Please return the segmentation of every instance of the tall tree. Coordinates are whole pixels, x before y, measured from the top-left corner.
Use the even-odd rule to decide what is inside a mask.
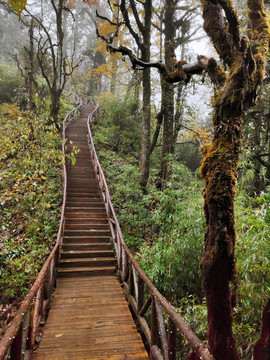
[[[134,0],[130,0],[128,5],[126,0],[121,0],[120,7],[124,20],[125,24],[136,43],[141,53],[141,59],[146,62],[150,62],[151,32],[152,10],[152,0],[146,0],[142,3],[143,11],[143,19],[140,18],[140,12]],[[143,93],[142,125],[141,155],[141,160],[140,164],[141,170],[141,185],[144,189],[147,184],[149,176],[150,156],[150,147],[151,111],[150,107],[151,101],[151,79],[150,68],[144,68],[142,77]],[[138,29],[138,31],[135,30],[132,24],[128,9],[130,8]]]
[[[218,92],[215,103],[213,120],[214,132],[212,145],[204,149],[204,160],[201,168],[201,172],[205,182],[204,196],[205,202],[204,208],[207,228],[205,236],[205,251],[202,263],[202,269],[208,309],[208,338],[211,351],[216,359],[239,359],[232,332],[232,310],[234,295],[230,288],[230,283],[235,284],[235,259],[234,250],[236,240],[234,210],[234,201],[236,190],[237,169],[241,147],[242,129],[242,116],[245,110],[254,105],[258,86],[262,82],[269,46],[269,27],[268,14],[264,11],[263,1],[247,0],[251,30],[250,36],[241,36],[239,22],[231,1],[210,1],[202,0],[204,27],[211,39],[220,57],[229,69],[229,74],[225,85]]]
[[[173,71],[177,65],[176,64],[176,58],[174,58],[174,54],[175,48],[179,47],[183,48],[185,44],[193,40],[193,34],[194,36],[202,25],[195,25],[195,29],[191,30],[191,21],[198,16],[196,11],[199,6],[183,6],[182,2],[178,0],[166,0],[162,12],[163,13],[162,20],[163,25],[160,29],[164,35],[164,48],[165,52],[164,57],[164,61],[165,65],[169,71]],[[162,93],[163,134],[162,156],[161,163],[161,182],[168,180],[170,173],[168,159],[168,155],[173,153],[174,149],[175,133],[179,127],[176,123],[175,110],[175,96],[174,85],[167,82],[162,77],[161,81]]]
[[[246,35],[240,34],[240,23],[231,0],[201,0],[205,30],[209,36],[225,67],[220,66],[213,58],[198,56],[197,62],[190,64],[179,63],[177,71],[170,72],[161,62],[144,63],[141,59],[137,58],[131,50],[124,46],[114,47],[108,43],[108,48],[112,51],[119,51],[129,57],[134,67],[139,66],[159,68],[167,82],[189,81],[192,75],[207,72],[217,89],[214,105],[213,126],[213,140],[211,145],[203,148],[204,160],[200,171],[205,181],[204,200],[204,210],[206,222],[205,249],[201,267],[203,275],[208,312],[208,339],[211,352],[216,360],[239,359],[232,331],[232,309],[235,299],[234,292],[236,284],[235,255],[235,244],[236,240],[234,206],[236,187],[237,169],[241,147],[242,133],[242,117],[245,111],[254,105],[257,94],[257,90],[264,77],[266,60],[268,55],[270,35],[269,16],[264,7],[264,2],[260,0],[247,0],[250,32]],[[269,345],[269,334],[266,340]]]
[[[54,123],[58,129],[59,128],[58,117],[60,106],[60,99],[68,78],[79,65],[81,61],[74,62],[75,45],[70,47],[70,52],[68,55],[67,43],[67,30],[66,26],[67,22],[67,17],[69,16],[71,24],[74,20],[71,11],[66,5],[66,0],[60,0],[56,1],[52,0],[50,1],[51,7],[48,11],[52,11],[54,18],[52,21],[47,22],[40,16],[35,14],[35,9],[30,9],[27,7],[24,11],[29,15],[30,15],[37,25],[38,33],[34,36],[37,44],[37,57],[42,75],[46,81],[49,90],[50,98],[50,118],[49,123]],[[44,10],[42,7],[41,14],[43,14]],[[54,27],[54,32],[50,29]]]
[[[135,0],[120,0],[113,4],[109,0],[109,5],[113,14],[113,7],[119,7],[122,14],[124,23],[129,32],[136,44],[139,50],[141,58],[143,62],[150,62],[151,35],[152,15],[152,0],[146,0],[143,2],[135,2]],[[141,153],[140,167],[141,173],[141,179],[140,183],[142,188],[145,189],[149,178],[150,156],[150,141],[151,119],[151,110],[150,106],[151,102],[151,80],[150,67],[143,69],[142,81],[143,93],[142,124]],[[119,19],[116,18],[117,21],[115,34],[108,39],[108,40],[98,32],[98,36],[110,44],[111,44],[118,33],[119,25],[120,27]],[[102,18],[107,20],[109,23],[114,24],[108,19],[102,16]]]

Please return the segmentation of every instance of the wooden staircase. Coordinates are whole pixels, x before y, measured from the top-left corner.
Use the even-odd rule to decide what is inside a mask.
[[[84,114],[84,106],[82,115],[68,126],[66,132],[68,140],[67,145],[67,152],[71,152],[74,146],[80,149],[75,165],[67,164],[67,192],[65,212],[65,220],[60,262],[58,270],[57,285],[43,335],[35,356],[35,360],[108,360],[147,360],[148,356],[140,336],[137,331],[120,285],[115,275],[116,263],[108,220],[101,194],[90,157],[90,153],[87,141],[87,118]],[[88,106],[87,115],[90,110]]]
[[[81,149],[76,157],[76,161],[75,165],[67,164],[67,199],[65,213],[66,220],[62,247],[61,258],[58,274],[59,277],[110,275],[115,273],[116,262],[113,249],[110,230],[104,203],[101,197],[93,166],[90,160],[89,148],[87,143],[86,126],[86,120],[83,116],[76,123],[76,128],[71,124],[67,131],[67,153],[72,152],[74,147]]]

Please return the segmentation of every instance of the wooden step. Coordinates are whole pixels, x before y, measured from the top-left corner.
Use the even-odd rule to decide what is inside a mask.
[[[76,236],[72,235],[74,236],[64,236],[63,239],[63,244],[79,244],[77,243],[83,244],[102,243],[109,243],[110,245],[110,238],[107,234],[107,236],[99,236],[95,235],[91,236]]]
[[[85,193],[81,193],[77,194],[71,193],[67,194],[67,201],[70,202],[78,201],[82,202],[93,201],[101,201],[101,194],[99,190],[97,193],[88,193],[90,194]]]
[[[60,263],[59,268],[78,267],[92,267],[111,266],[115,266],[116,264],[116,259],[112,257],[95,257],[91,258],[73,258],[61,259]]]
[[[104,236],[108,238],[111,236],[111,233],[109,229],[104,229],[106,230],[100,229],[96,229],[90,228],[92,229],[75,229],[69,230],[65,229],[64,233],[64,237],[86,237],[84,236],[91,237],[97,237]]]
[[[99,251],[107,250],[111,250],[113,245],[110,243],[104,243],[94,242],[90,244],[89,243],[77,242],[79,243],[74,244],[76,243],[67,244],[63,243],[62,247],[63,251],[69,251],[96,250],[101,250]]]
[[[89,177],[88,175],[77,175],[75,176],[68,176],[67,179],[68,183],[72,183],[83,184],[87,183],[97,185],[97,181],[95,177],[93,176]]]
[[[67,185],[67,189],[68,193],[70,190],[72,193],[77,192],[82,192],[82,190],[87,193],[88,192],[93,193],[94,191],[98,193],[99,192],[99,188],[95,180],[95,183],[91,183],[90,181],[84,182],[86,183],[78,182],[69,182],[68,180]]]
[[[75,218],[83,219],[87,219],[96,218],[98,217],[102,219],[103,220],[107,220],[108,222],[106,212],[102,213],[92,212],[92,213],[74,212],[69,212],[65,214],[65,217],[68,219],[77,219]]]
[[[77,188],[69,187],[67,188],[68,196],[74,197],[75,196],[84,197],[93,196],[93,197],[101,195],[100,194],[100,190],[96,188],[87,189],[81,188]]]
[[[87,161],[87,164],[86,164],[82,162],[80,165],[76,162],[74,165],[70,164],[66,164],[67,169],[68,171],[68,175],[70,174],[74,174],[84,172],[92,172],[90,173],[95,174],[95,170],[92,164],[92,163]],[[76,168],[76,172],[75,170]]]
[[[82,267],[64,268],[60,268],[58,271],[58,275],[60,278],[65,277],[72,277],[93,276],[105,276],[114,275],[115,273],[115,266],[103,266],[99,267]]]
[[[103,202],[93,201],[87,201],[89,202],[82,201],[72,202],[68,201],[66,204],[66,208],[70,209],[74,208],[78,209],[76,208],[101,208],[105,209],[105,206]]]
[[[70,206],[66,206],[66,211],[71,211],[80,212],[78,211],[87,212],[106,212],[105,207],[103,203],[103,208],[97,207],[96,204],[88,204],[88,206],[75,206],[73,204],[70,208]]]
[[[61,254],[61,259],[78,258],[89,258],[106,257],[110,257],[114,258],[114,253],[112,249],[106,250],[108,249],[102,249],[102,253],[100,250],[78,250],[62,251]]]
[[[75,169],[73,173],[73,171],[69,171],[68,176],[68,180],[71,181],[89,180],[96,181],[96,178],[94,173],[90,171],[86,172],[84,172],[78,171],[77,168],[75,172]]]
[[[108,225],[108,219],[107,217],[103,218],[99,217],[93,217],[89,218],[66,218],[65,226],[66,225],[72,225],[76,224],[81,225]]]
[[[99,224],[100,223],[91,222],[93,223],[79,223],[81,222],[68,223],[66,222],[65,226],[65,230],[110,230],[108,222]]]
[[[82,204],[85,203],[100,203],[101,201],[101,196],[95,195],[97,196],[86,196],[82,197],[68,196],[66,202],[67,200],[67,204],[71,204],[72,205],[78,203]],[[104,202],[101,203],[104,205]]]

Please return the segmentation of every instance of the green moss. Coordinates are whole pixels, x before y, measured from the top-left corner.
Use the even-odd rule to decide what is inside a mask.
[[[207,70],[212,82],[218,87],[220,87],[224,85],[226,81],[227,77],[225,70],[220,66],[214,58],[210,58],[208,63]]]
[[[204,150],[205,154],[203,162],[201,168],[201,173],[204,179],[206,184],[205,193],[206,201],[212,199],[221,201],[225,197],[235,197],[236,193],[236,173],[238,161],[238,156],[235,152],[234,145],[232,142],[227,141],[223,139],[215,139],[209,148]]]

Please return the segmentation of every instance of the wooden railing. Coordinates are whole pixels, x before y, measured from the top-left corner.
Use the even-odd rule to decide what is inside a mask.
[[[84,103],[92,102],[93,108],[88,117],[88,140],[91,153],[91,157],[104,201],[108,217],[118,265],[118,273],[124,289],[126,296],[136,318],[143,332],[148,344],[150,352],[150,359],[161,360],[175,360],[177,355],[177,337],[183,337],[200,359],[207,360],[214,360],[207,347],[192,331],[187,325],[182,318],[160,293],[143,271],[125,243],[112,203],[109,191],[104,174],[99,162],[96,152],[91,131],[91,124],[97,120],[99,105],[94,99],[84,99]]]
[[[67,180],[66,167],[64,163],[63,168],[63,202],[59,229],[56,243],[29,292],[21,304],[7,330],[0,341],[0,360],[19,360],[30,359],[33,353],[37,335],[39,335],[39,327],[41,322],[45,321],[50,305],[53,290],[55,286],[57,271],[57,266],[59,258],[59,251],[62,242],[64,225],[64,211],[66,203],[66,196]],[[65,150],[65,142],[66,136],[65,131],[68,124],[80,114],[80,108],[83,102],[79,97],[75,96],[77,107],[67,114],[63,122],[63,142],[62,149],[64,154]]]

